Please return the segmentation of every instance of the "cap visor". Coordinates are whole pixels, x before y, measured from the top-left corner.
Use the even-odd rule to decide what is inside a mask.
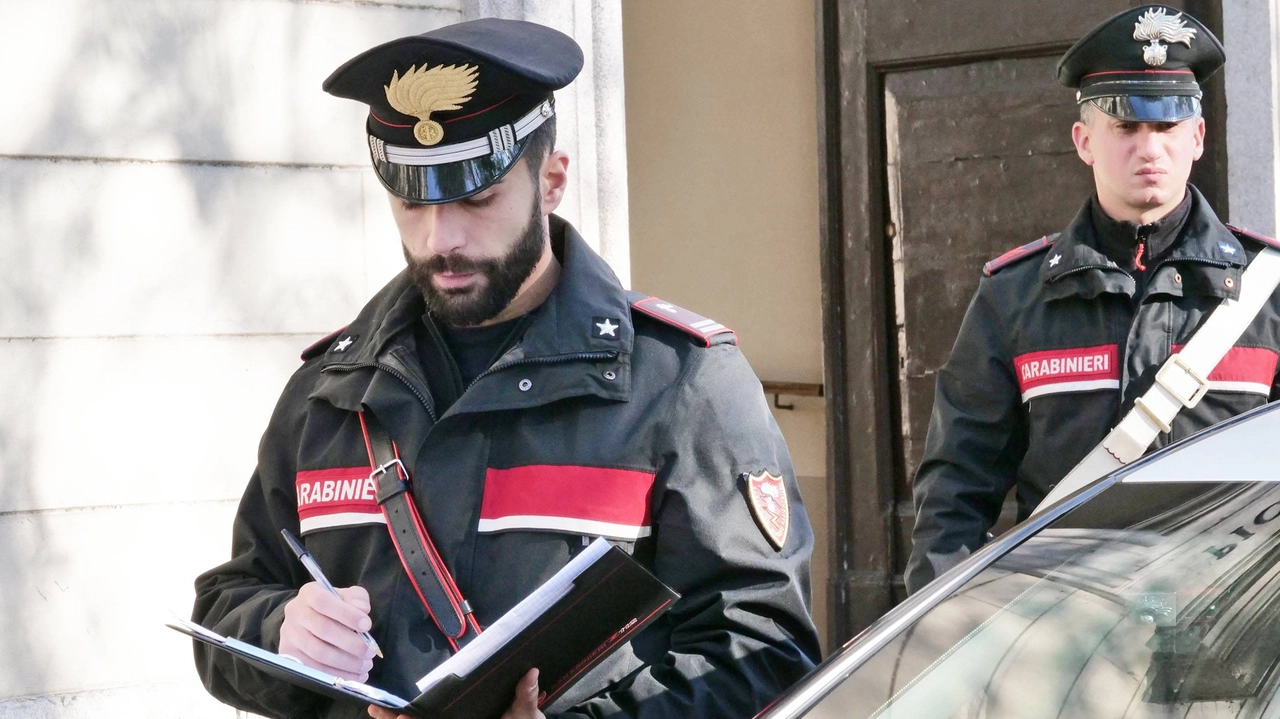
[[[391,162],[372,156],[374,168],[383,185],[393,194],[411,203],[424,204],[438,204],[456,201],[481,192],[504,176],[518,161],[528,141],[526,137],[508,150],[496,152],[478,158],[436,165],[410,165]]]
[[[1135,95],[1097,97],[1090,100],[1099,110],[1112,117],[1123,120],[1137,122],[1178,122],[1197,116],[1201,110],[1198,97],[1183,95],[1147,96]]]

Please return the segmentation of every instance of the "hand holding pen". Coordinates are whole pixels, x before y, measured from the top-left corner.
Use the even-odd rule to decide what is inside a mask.
[[[369,616],[370,604],[367,591],[361,587],[337,589],[329,582],[311,555],[287,530],[282,530],[282,535],[316,582],[303,585],[296,597],[285,605],[285,620],[281,627],[279,653],[292,655],[307,664],[344,678],[360,681],[366,680],[375,655],[382,656],[379,646],[368,633],[371,623]]]

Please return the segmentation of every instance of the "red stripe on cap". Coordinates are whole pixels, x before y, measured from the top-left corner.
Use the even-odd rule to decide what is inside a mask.
[[[1277,366],[1280,356],[1269,348],[1231,347],[1210,373],[1206,380],[1213,382],[1245,382],[1266,385],[1271,385],[1275,379]],[[1184,345],[1174,345],[1172,349],[1175,353],[1181,351]]]
[[[397,124],[388,122],[380,118],[370,109],[370,116],[380,123],[387,126],[397,128],[411,128],[415,125],[407,124]]]
[[[477,116],[490,111],[504,104],[516,96],[512,95],[495,104],[477,111],[470,114],[441,121],[441,124],[447,124]]]
[[[641,527],[649,525],[649,499],[655,477],[653,473],[619,469],[566,465],[532,465],[507,469],[488,469],[481,511],[481,520],[495,520],[507,517],[524,516],[555,517]]]
[[[1097,380],[1118,380],[1120,375],[1117,359],[1117,344],[1034,352],[1017,356],[1013,360],[1020,388],[1023,393],[1041,386],[1066,382],[1083,382]]]

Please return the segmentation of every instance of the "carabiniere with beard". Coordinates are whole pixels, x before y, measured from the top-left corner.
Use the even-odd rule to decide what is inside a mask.
[[[540,706],[536,667],[515,688],[506,717],[748,717],[814,666],[820,649],[809,611],[809,565],[813,538],[782,437],[732,330],[672,304],[624,289],[608,266],[568,224],[553,214],[566,190],[568,156],[554,148],[555,92],[573,80],[584,63],[579,46],[562,33],[527,22],[487,19],[450,26],[376,46],[340,66],[324,83],[325,91],[369,105],[366,127],[373,167],[388,193],[408,267],[376,294],[349,325],[305,351],[272,416],[235,520],[231,559],[197,578],[193,620],[223,635],[294,657],[314,667],[412,698],[414,683],[560,569],[596,536],[623,548],[682,596],[673,607],[549,706]],[[271,678],[231,655],[196,646],[197,668],[210,693],[230,705],[272,717],[391,717],[392,711],[317,695]],[[315,585],[280,536],[282,528],[299,536],[339,593],[330,595]],[[423,556],[402,549],[432,545],[439,561],[411,580]],[[392,539],[399,527],[418,540]]]

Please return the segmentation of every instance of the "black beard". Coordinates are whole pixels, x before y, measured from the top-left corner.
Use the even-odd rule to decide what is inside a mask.
[[[424,298],[427,311],[437,320],[449,326],[460,327],[476,326],[497,316],[511,303],[524,283],[532,274],[543,254],[545,239],[540,202],[535,199],[532,215],[514,246],[502,257],[475,260],[458,255],[437,255],[425,261],[416,260],[404,249],[411,279]],[[446,271],[453,273],[477,273],[483,276],[483,280],[468,288],[442,290],[431,282],[433,274]]]

